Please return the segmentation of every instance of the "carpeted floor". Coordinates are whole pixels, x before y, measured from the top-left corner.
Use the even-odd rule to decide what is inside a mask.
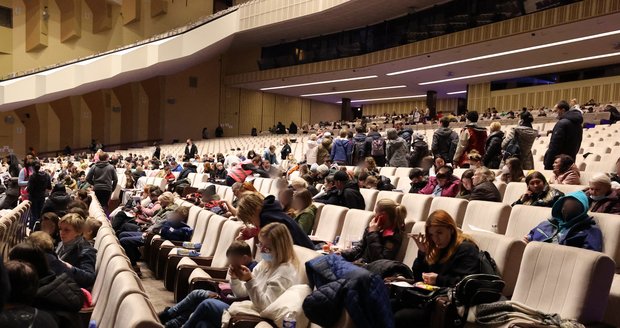
[[[145,289],[146,293],[149,297],[151,302],[158,313],[166,307],[174,304],[174,298],[173,293],[167,290],[166,289],[162,280],[156,280],[152,272],[144,262],[139,262],[142,274],[142,283]]]

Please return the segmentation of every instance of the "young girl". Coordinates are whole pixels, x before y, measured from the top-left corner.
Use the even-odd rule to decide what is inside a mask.
[[[346,260],[363,264],[382,259],[394,260],[400,248],[402,239],[402,235],[404,228],[404,220],[407,213],[405,207],[390,199],[380,199],[375,208],[375,214],[364,234],[362,239],[358,245],[350,249],[342,251],[342,255]]]
[[[258,246],[262,259],[253,270],[243,265],[231,265],[229,271],[231,279],[231,289],[236,297],[249,297],[253,304],[254,309],[258,312],[263,311],[268,305],[272,303],[290,287],[297,283],[299,263],[294,252],[292,238],[286,226],[279,223],[271,223],[262,228],[258,237],[260,243]],[[210,298],[202,302],[191,315],[184,327],[196,327],[198,322],[207,327],[221,327],[221,318],[224,311],[229,308],[229,305],[215,298]]]

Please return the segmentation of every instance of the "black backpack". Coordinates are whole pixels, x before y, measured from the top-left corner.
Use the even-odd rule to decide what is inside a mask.
[[[353,147],[352,161],[352,165],[356,165],[360,162],[364,160],[366,156],[366,140],[362,141],[354,141]]]

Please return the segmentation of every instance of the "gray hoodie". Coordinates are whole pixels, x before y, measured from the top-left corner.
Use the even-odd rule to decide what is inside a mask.
[[[112,192],[116,187],[118,180],[116,171],[114,167],[107,161],[100,161],[91,167],[87,176],[87,182],[91,184],[94,190],[103,190]]]

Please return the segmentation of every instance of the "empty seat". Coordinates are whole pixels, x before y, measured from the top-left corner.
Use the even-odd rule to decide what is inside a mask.
[[[403,195],[401,201],[401,205],[405,206],[407,213],[406,222],[413,221],[417,222],[420,221],[424,221],[427,219],[433,198],[433,197],[429,195],[417,194],[413,194],[407,193]]]
[[[388,176],[392,176],[395,174],[396,170],[396,168],[394,167],[381,167],[379,171],[380,175]]]
[[[260,187],[260,190],[258,187],[257,189],[259,192],[265,196],[266,196],[270,195],[271,191],[272,182],[273,184],[274,180],[272,179],[264,179]]]
[[[105,310],[100,316],[98,312],[93,311],[91,319],[98,323],[98,327],[103,328],[114,328],[114,322],[122,302],[125,297],[132,294],[138,294],[146,298],[141,286],[138,282],[137,277],[133,271],[125,270],[116,275],[110,289],[110,293],[105,306]],[[95,310],[101,305],[97,304]]]
[[[495,202],[481,201],[474,200],[469,202],[467,207],[462,226],[463,231],[475,231],[482,230],[495,233],[504,234],[506,230],[511,209],[509,205]]]
[[[401,178],[401,180],[404,179],[409,180],[409,175],[412,169],[413,168],[405,167],[397,167],[393,175]]]
[[[615,327],[620,327],[620,311],[617,310],[620,309],[620,274],[615,274],[613,280],[606,309],[603,322],[608,325]]]
[[[146,296],[140,293],[132,293],[125,296],[120,304],[115,318],[113,327],[140,328],[149,328],[164,327],[160,324],[156,313],[152,305],[148,300]]]
[[[511,182],[507,184],[503,197],[503,203],[509,205],[513,204],[515,201],[519,200],[522,195],[527,191],[527,185],[523,182]]]
[[[316,229],[314,235],[310,236],[312,240],[329,242],[334,241],[336,236],[340,234],[346,213],[349,208],[333,205],[324,205],[321,211],[319,221]]]
[[[447,212],[456,222],[458,227],[462,226],[463,219],[464,217],[468,202],[467,200],[447,197],[434,197],[431,203],[431,206],[429,210],[429,215],[436,210],[443,210]]]
[[[620,216],[615,214],[593,213],[588,213],[593,216],[601,231],[603,236],[603,252],[615,261],[617,270],[615,271],[620,272]]]
[[[377,190],[364,188],[360,188],[360,192],[362,195],[364,199],[365,205],[365,210],[369,211],[373,211],[374,210],[374,206],[376,202],[379,191]]]

